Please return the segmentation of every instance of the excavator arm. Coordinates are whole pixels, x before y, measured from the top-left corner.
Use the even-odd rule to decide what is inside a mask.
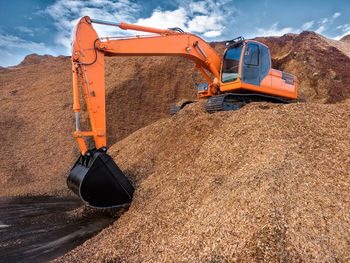
[[[221,59],[209,44],[196,35],[183,32],[178,29],[169,29],[165,30],[122,23],[115,23],[98,20],[94,20],[84,16],[78,23],[75,32],[74,36],[72,57],[74,109],[76,117],[76,129],[74,134],[83,155],[88,151],[85,143],[83,137],[88,136],[93,136],[96,144],[96,148],[106,147],[105,98],[105,85],[104,56],[180,56],[192,60],[210,84],[206,95],[211,96],[217,93],[217,88],[215,84],[207,73],[208,70],[215,78],[219,79],[219,75],[221,64]],[[124,37],[111,37],[99,38],[91,23],[93,23],[115,26],[125,30],[132,30],[153,33],[149,35]],[[88,132],[81,131],[79,127],[79,118],[78,114],[80,110],[79,97],[79,80],[80,78],[88,110],[92,131]]]

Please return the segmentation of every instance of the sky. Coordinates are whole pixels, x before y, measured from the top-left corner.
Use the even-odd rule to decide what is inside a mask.
[[[124,22],[146,26],[160,28],[181,27],[184,31],[197,34],[207,41],[220,41],[232,39],[238,36],[243,36],[247,39],[259,36],[279,36],[289,33],[299,33],[305,30],[312,30],[329,38],[338,39],[350,33],[350,0],[333,0],[329,1],[315,0],[209,0],[152,0],[146,1],[134,0],[15,0],[0,0],[0,66],[6,67],[19,64],[25,56],[32,53],[58,55],[70,55],[71,49],[72,33],[77,22],[80,18],[87,15],[93,18],[116,22]],[[104,26],[95,24],[94,27],[100,37],[107,36],[122,36],[139,34],[134,31],[125,31],[115,27]]]

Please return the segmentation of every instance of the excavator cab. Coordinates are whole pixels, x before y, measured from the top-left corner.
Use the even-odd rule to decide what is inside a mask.
[[[246,40],[248,41],[240,41],[240,42],[228,47],[224,55],[222,68],[221,79],[222,83],[227,83],[236,81],[239,79],[244,83],[259,86],[262,79],[264,79],[268,74],[270,70],[271,66],[271,61],[269,52],[268,48],[264,45],[258,42],[252,41]]]
[[[245,40],[241,37],[237,40],[233,40],[226,43],[226,49],[223,57],[221,73],[220,74],[220,93],[251,94],[256,94],[255,96],[269,100],[269,96],[277,99],[280,98],[279,103],[283,98],[294,99],[297,97],[297,80],[294,75],[271,68],[271,59],[268,47],[261,43],[253,40]]]

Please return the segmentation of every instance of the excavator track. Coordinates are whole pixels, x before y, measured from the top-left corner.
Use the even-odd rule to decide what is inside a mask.
[[[206,109],[208,113],[214,113],[220,111],[238,110],[242,107],[251,102],[265,102],[280,103],[287,104],[292,102],[284,100],[277,97],[260,94],[254,94],[256,93],[248,94],[238,94],[228,93],[226,94],[213,96],[208,99],[206,105]]]

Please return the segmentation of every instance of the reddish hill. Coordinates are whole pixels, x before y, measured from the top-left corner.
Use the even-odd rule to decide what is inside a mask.
[[[350,34],[348,35],[347,35],[341,38],[340,41],[345,42],[350,44]]]

